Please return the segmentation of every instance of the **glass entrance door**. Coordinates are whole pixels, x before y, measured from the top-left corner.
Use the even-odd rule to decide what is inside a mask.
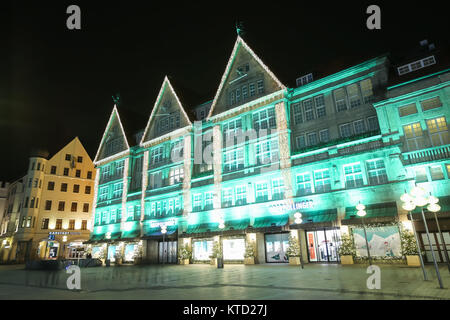
[[[172,264],[177,263],[177,241],[165,241],[163,242],[159,242],[159,263],[165,263]]]
[[[289,262],[288,258],[286,254],[287,250],[289,246],[289,233],[281,233],[277,234],[265,234],[266,254],[266,262]]]
[[[335,262],[339,261],[338,248],[340,244],[340,231],[336,229],[321,230],[307,231],[306,234],[308,250],[309,262]]]
[[[436,262],[446,262],[445,254],[443,250],[445,250],[439,233],[430,232],[430,237],[431,245],[430,244],[426,233],[421,233],[421,237],[427,263],[428,262],[433,262],[431,250],[431,246],[435,252]],[[448,254],[450,255],[450,232],[442,232],[442,233]]]

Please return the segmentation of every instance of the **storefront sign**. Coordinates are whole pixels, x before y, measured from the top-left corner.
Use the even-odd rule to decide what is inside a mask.
[[[58,232],[54,231],[56,232],[49,232],[49,236],[52,235],[80,235],[80,232],[66,232],[60,231],[62,232]]]
[[[172,226],[176,225],[176,220],[174,219],[170,219],[163,222],[155,221],[151,221],[150,223],[150,227],[153,228]]]
[[[289,211],[293,211],[303,209],[308,209],[313,208],[314,204],[313,200],[307,200],[295,202],[291,200],[284,200],[284,201],[269,205],[269,209],[275,211],[280,211],[284,212]]]

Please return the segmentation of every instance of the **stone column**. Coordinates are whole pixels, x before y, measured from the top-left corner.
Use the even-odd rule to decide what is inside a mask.
[[[148,150],[144,152],[142,168],[142,172],[141,193],[141,215],[140,219],[141,231],[141,237],[143,234],[143,220],[144,222],[146,212],[144,211],[146,210],[145,205],[145,200],[146,192],[148,181],[148,162],[149,152]],[[147,252],[145,251],[143,250],[143,252]]]
[[[287,121],[287,114],[285,104],[285,102],[280,102],[275,105],[276,121],[277,127],[280,163],[281,175],[283,179],[285,188],[285,198],[292,198],[293,196],[292,180],[291,175],[291,165],[290,142],[289,131]]]
[[[214,170],[214,209],[221,208],[221,193],[222,171],[222,136],[221,132],[220,125],[215,125],[213,129],[213,149],[214,151],[213,156],[214,162],[213,160]]]
[[[183,215],[186,216],[190,212],[192,212],[192,203],[190,190],[191,182],[191,167],[192,136],[187,134],[184,138],[183,161],[184,159],[183,165],[184,170],[183,189],[183,208],[184,206]]]
[[[91,221],[89,230],[93,233],[95,220],[96,208],[98,194],[98,191],[100,175],[100,169],[98,168],[96,168],[96,173],[94,187],[94,196],[93,200],[92,209]]]

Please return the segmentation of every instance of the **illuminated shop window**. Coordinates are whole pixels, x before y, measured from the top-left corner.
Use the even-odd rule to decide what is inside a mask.
[[[437,117],[439,118],[431,119],[426,121],[428,129],[429,134],[430,132],[431,139],[433,146],[445,145],[450,143],[449,133],[448,128],[445,117]]]
[[[339,112],[347,110],[346,95],[345,90],[344,88],[340,88],[333,91],[336,107],[337,111]]]
[[[363,184],[363,179],[361,167],[360,163],[356,163],[352,164],[346,165],[344,167],[344,171],[346,187],[347,188],[362,187],[364,183]]]
[[[450,164],[446,164],[447,176],[447,178],[450,178]]]
[[[374,99],[372,87],[372,83],[371,79],[367,79],[360,82],[361,92],[363,97],[364,103],[370,103],[374,101]]]
[[[261,183],[256,183],[256,202],[261,202],[268,201],[268,195],[269,193],[268,186],[267,182],[259,182]]]
[[[294,123],[297,124],[303,123],[303,119],[302,108],[300,103],[296,103],[292,105],[292,107],[294,114]]]
[[[297,196],[301,196],[305,195],[310,194],[313,192],[312,187],[311,174],[309,173],[301,173],[303,174],[298,174],[296,177],[297,191]]]
[[[418,182],[427,182],[428,180],[426,169],[426,167],[418,167],[414,169],[415,173],[415,181]]]
[[[402,117],[417,113],[417,108],[415,103],[412,103],[407,105],[399,107],[399,116]]]
[[[245,185],[243,186],[237,186],[236,189],[236,205],[243,205],[247,203],[247,189]]]
[[[285,189],[284,184],[284,180],[281,178],[276,179],[272,180],[272,199],[275,200],[279,200],[284,198],[284,193]]]
[[[318,192],[327,192],[331,190],[330,176],[330,172],[329,169],[322,169],[324,170],[320,170],[314,171],[314,179],[315,191]]]
[[[170,185],[176,184],[182,182],[184,177],[184,170],[183,166],[178,166],[180,167],[172,168],[170,169],[169,176],[169,181]]]
[[[441,166],[432,166],[430,167],[430,171],[431,179],[434,180],[439,180],[444,179],[444,174]]]
[[[314,120],[315,116],[314,115],[313,101],[312,99],[308,99],[308,100],[303,101],[303,105],[305,114],[305,117],[306,121]]]
[[[200,193],[193,195],[193,210],[196,211],[200,211],[202,208],[202,194]]]
[[[224,188],[222,192],[222,207],[229,207],[233,205],[233,189],[231,188]]]
[[[388,181],[385,167],[384,162],[381,158],[376,160],[370,160],[366,162],[367,164],[367,171],[369,179],[369,183],[372,185],[385,183]]]
[[[313,99],[315,100],[316,112],[318,118],[325,116],[326,116],[326,110],[325,105],[324,98],[323,94],[318,96]]]
[[[237,148],[235,149],[230,151],[224,152],[224,170],[225,172],[230,171],[241,169],[244,167],[244,152],[243,148]]]
[[[352,84],[347,86],[347,91],[349,102],[351,108],[357,107],[361,105],[361,100],[360,100],[358,84]]]
[[[406,140],[408,150],[415,150],[420,148],[423,147],[424,143],[423,132],[421,126],[419,122],[403,126],[403,129]]]
[[[273,106],[269,108],[258,112],[253,113],[253,126],[254,130],[258,131],[261,129],[271,129],[276,128],[275,110]]]

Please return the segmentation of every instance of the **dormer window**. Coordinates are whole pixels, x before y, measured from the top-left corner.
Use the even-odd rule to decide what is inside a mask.
[[[179,112],[175,112],[165,116],[162,116],[157,125],[157,130],[158,134],[162,134],[170,131],[180,127],[180,114]]]

